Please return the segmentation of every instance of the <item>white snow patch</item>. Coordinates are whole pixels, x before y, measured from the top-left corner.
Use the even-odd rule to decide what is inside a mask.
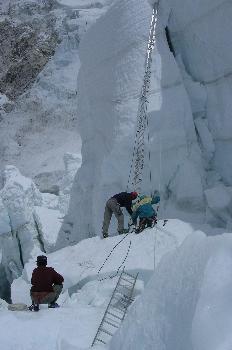
[[[2,94],[0,94],[0,109],[1,107],[1,106],[8,102],[9,100],[6,95]]]
[[[163,222],[161,221],[157,228],[149,229],[138,235],[134,234],[129,234],[112,253],[98,275],[99,270],[112,249],[123,237],[117,236],[106,239],[100,239],[99,237],[83,240],[78,244],[73,246],[69,246],[48,255],[48,265],[52,266],[64,276],[64,289],[66,290],[73,287],[75,291],[75,286],[80,286],[90,280],[110,275],[114,275],[122,263],[127,253],[131,240],[131,246],[128,257],[125,263],[125,270],[133,272],[140,271],[140,277],[146,282],[149,278],[154,268],[154,264],[158,264],[162,256],[171,250],[179,246],[186,236],[193,232],[193,228],[190,224],[177,220],[170,220],[165,227],[162,226]],[[32,272],[35,267],[35,262],[33,259],[25,265],[22,277],[19,280],[23,279],[28,283],[30,280]],[[21,282],[15,280],[12,285],[12,300],[20,301],[20,289],[16,285]],[[154,255],[154,243],[156,246]]]
[[[35,208],[35,219],[37,223],[44,245],[45,249],[46,252],[50,252],[54,247],[57,240],[58,234],[61,227],[62,221],[62,217],[60,211],[46,208],[37,206]]]

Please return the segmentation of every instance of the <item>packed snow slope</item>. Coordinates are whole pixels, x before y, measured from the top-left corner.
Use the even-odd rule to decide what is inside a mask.
[[[229,350],[232,346],[231,328],[232,324],[232,304],[231,293],[232,283],[231,276],[232,258],[231,254],[232,248],[232,238],[230,233],[215,237],[207,237],[200,230],[186,239],[179,249],[166,255],[158,266],[152,278],[147,285],[143,294],[132,307],[128,316],[120,329],[112,340],[109,350],[149,350],[153,349],[162,350]]]
[[[231,120],[230,116],[231,102],[230,63],[231,47],[227,43],[231,25],[228,14],[232,8],[230,2],[205,0],[197,2],[190,0],[184,3],[179,0],[168,1],[160,0],[156,41],[153,57],[152,80],[149,101],[149,125],[150,141],[147,147],[151,152],[150,163],[146,152],[143,179],[143,191],[148,192],[160,187],[163,202],[166,208],[162,215],[169,217],[179,217],[200,222],[206,221],[214,225],[225,227],[231,226],[231,144]],[[76,241],[100,233],[105,201],[112,195],[126,189],[134,142],[136,115],[144,70],[146,48],[152,11],[148,1],[130,0],[117,0],[109,9],[88,31],[80,46],[80,54],[81,66],[78,77],[80,135],[83,143],[82,150],[83,164],[75,179],[67,222],[73,223],[72,240]],[[168,26],[169,36],[176,55],[171,52],[168,44],[166,27]],[[149,168],[152,172],[151,184],[149,178]]]
[[[135,288],[136,298],[119,330],[115,334],[109,346],[96,348],[115,350],[187,350],[230,350],[232,345],[231,330],[232,323],[231,276],[232,260],[231,256],[232,244],[232,234],[225,234],[208,238],[203,231],[196,231],[192,225],[176,220],[170,220],[164,228],[161,221],[155,229],[147,230],[138,235],[131,234],[124,239],[108,259],[102,270],[97,273],[112,249],[123,237],[118,236],[102,240],[97,237],[85,240],[74,246],[67,247],[48,255],[48,263],[65,276],[64,292],[59,299],[60,309],[48,310],[46,306],[41,306],[39,313],[7,311],[7,303],[0,301],[0,333],[2,349],[9,350],[16,348],[26,350],[38,350],[42,348],[46,350],[77,350],[90,349],[94,337],[118,277],[110,279],[105,277],[114,276],[128,249],[131,240],[131,248],[125,264],[126,271],[132,273],[139,272],[139,279]],[[12,286],[13,301],[29,303],[30,277],[35,264],[35,257],[27,264],[21,277],[15,280]],[[154,259],[156,268],[154,273]]]
[[[139,235],[131,234],[127,236],[118,236],[102,240],[97,237],[85,240],[74,246],[67,247],[48,255],[48,264],[53,267],[64,276],[64,291],[59,300],[62,308],[48,311],[46,306],[41,306],[41,310],[36,314],[28,311],[22,312],[12,312],[4,309],[5,305],[3,302],[0,312],[0,331],[1,345],[4,350],[9,350],[16,347],[25,350],[33,349],[56,350],[86,349],[90,347],[118,277],[102,279],[108,277],[113,277],[124,259],[131,240],[131,246],[128,257],[125,262],[125,270],[131,273],[139,273],[139,280],[136,285],[135,292],[136,298],[143,290],[144,286],[153,274],[154,268],[154,259],[157,266],[163,257],[169,252],[179,247],[185,238],[193,234],[194,228],[189,224],[176,220],[172,220],[163,228],[161,221],[156,228],[145,231]],[[30,283],[31,273],[35,266],[35,256],[25,266],[22,276],[15,280],[12,285],[12,296],[13,302],[19,302],[30,303]],[[117,246],[98,275],[98,271],[113,248],[124,237],[126,238]],[[154,243],[155,245],[155,258],[154,255]]]
[[[153,272],[154,264],[158,264],[162,256],[171,250],[179,246],[188,234],[193,233],[194,229],[190,224],[177,220],[170,220],[165,227],[162,226],[163,222],[159,223],[158,227],[153,229],[144,231],[142,235],[130,234],[127,236],[117,236],[107,239],[103,239],[96,237],[84,240],[75,245],[66,247],[50,254],[49,255],[49,264],[59,271],[65,276],[64,289],[67,290],[71,288],[71,291],[83,285],[88,281],[94,279],[100,279],[110,275],[111,276],[115,274],[122,263],[128,251],[131,242],[128,257],[123,265],[128,272],[140,272],[140,278],[147,282]],[[15,280],[12,285],[12,299],[15,303],[21,301],[26,303],[30,302],[29,286],[32,272],[35,267],[35,260],[36,256],[35,254],[25,266],[22,276]],[[105,260],[115,245],[122,240],[122,241],[115,249],[105,263]],[[154,252],[154,244],[156,244],[156,248]]]

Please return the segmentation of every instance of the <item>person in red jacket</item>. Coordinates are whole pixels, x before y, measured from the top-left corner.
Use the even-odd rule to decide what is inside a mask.
[[[48,304],[48,307],[51,308],[60,307],[56,302],[62,290],[64,278],[51,267],[47,267],[47,257],[42,255],[37,257],[37,267],[33,271],[31,281],[32,286],[31,289],[31,294],[32,304],[29,309],[32,311],[39,311],[39,304]]]

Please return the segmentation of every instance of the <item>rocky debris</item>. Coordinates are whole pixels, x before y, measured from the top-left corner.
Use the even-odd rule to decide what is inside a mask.
[[[9,98],[13,100],[24,92],[32,85],[40,71],[41,71],[48,61],[50,57],[54,55],[56,47],[59,41],[58,33],[55,28],[55,17],[36,23],[15,23],[7,19],[0,23],[0,64],[2,68],[0,76],[0,92],[6,94]]]

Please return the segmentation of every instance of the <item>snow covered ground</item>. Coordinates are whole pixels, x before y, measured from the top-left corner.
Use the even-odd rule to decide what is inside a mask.
[[[110,346],[110,350],[149,350],[154,349],[177,350],[227,350],[231,349],[232,343],[231,331],[232,323],[232,300],[231,295],[232,281],[231,277],[232,255],[232,240],[231,233],[213,237],[206,237],[201,231],[197,231],[186,239],[181,247],[164,257],[145,289],[142,295],[132,307],[130,313],[119,331],[114,337]]]
[[[64,291],[59,300],[61,308],[48,311],[47,306],[42,306],[38,314],[27,311],[14,312],[6,310],[6,304],[2,303],[0,313],[0,338],[4,350],[10,350],[16,347],[23,350],[36,350],[42,347],[46,350],[78,350],[89,349],[117,280],[114,276],[128,249],[131,240],[131,248],[125,264],[126,271],[132,273],[139,272],[139,279],[135,288],[136,300],[130,308],[127,317],[107,347],[96,347],[96,349],[124,350],[149,350],[154,349],[177,350],[229,350],[232,344],[231,333],[232,320],[231,281],[230,274],[232,263],[231,253],[232,245],[231,233],[208,238],[203,231],[195,230],[193,225],[177,220],[170,220],[164,228],[161,221],[156,228],[146,230],[138,235],[130,234],[123,240],[108,259],[101,271],[97,273],[112,249],[123,237],[117,236],[102,240],[98,238],[86,239],[74,246],[64,248],[48,255],[48,263],[65,276]],[[28,281],[35,266],[35,258],[26,265],[22,276],[12,283],[12,296],[14,302],[30,303],[29,293],[30,285]],[[154,273],[154,259],[156,266]]]
[[[112,249],[123,237],[117,236],[103,240],[98,238],[84,240],[75,246],[67,247],[48,255],[48,263],[65,276],[64,291],[59,300],[62,308],[54,310],[47,310],[46,306],[42,306],[38,314],[25,311],[21,312],[13,312],[6,310],[4,304],[0,312],[0,338],[4,350],[10,350],[16,346],[20,349],[27,350],[32,349],[36,350],[42,347],[45,350],[56,350],[89,349],[118,277],[102,279],[114,275],[127,253],[129,242],[133,243],[124,267],[127,271],[133,273],[139,272],[139,279],[135,288],[135,297],[140,294],[154,271],[154,259],[157,266],[163,256],[179,246],[186,237],[192,234],[194,230],[191,225],[177,220],[171,220],[164,228],[161,221],[155,229],[145,231],[138,235],[130,234],[122,241],[109,258],[99,274],[97,273]],[[29,293],[31,272],[35,266],[35,257],[25,267],[22,277],[14,281],[12,285],[12,296],[13,302],[19,302],[30,303]],[[156,246],[154,258],[154,243]]]
[[[117,279],[108,279],[124,266],[124,258],[128,254],[125,264],[126,270],[132,273],[139,272],[139,281],[135,288],[137,297],[121,327],[107,348],[112,350],[232,350],[232,301],[231,297],[232,243],[231,232],[232,225],[231,134],[231,54],[231,2],[220,0],[185,0],[160,0],[158,27],[153,59],[149,111],[150,144],[145,147],[146,152],[150,148],[150,165],[145,154],[143,190],[148,193],[159,187],[161,194],[160,218],[172,218],[164,228],[160,220],[158,226],[139,235],[115,236],[102,241],[99,236],[105,201],[113,194],[126,188],[133,147],[138,101],[144,70],[144,64],[151,12],[152,1],[130,0],[49,0],[48,4],[62,40],[58,41],[55,52],[28,91],[14,103],[1,91],[0,97],[0,153],[1,167],[9,162],[24,169],[23,175],[34,177],[44,194],[40,193],[32,179],[22,176],[15,166],[7,166],[0,186],[0,294],[6,296],[5,290],[12,281],[12,301],[29,303],[30,277],[35,264],[36,255],[42,252],[48,254],[49,264],[65,276],[64,291],[59,301],[62,307],[57,310],[48,310],[43,306],[38,314],[8,311],[5,302],[0,300],[0,339],[3,350],[19,349],[24,350],[81,350],[89,348]],[[8,13],[10,1],[0,0],[0,24],[9,19],[12,24],[28,20],[26,8],[33,13],[32,22],[46,24],[47,12],[43,18],[33,12],[48,2],[31,0],[11,0],[13,11]],[[175,55],[170,50],[167,39],[167,26]],[[113,247],[123,240],[103,264]],[[67,214],[70,192],[73,197]],[[65,166],[62,157],[66,151],[77,154],[66,153]],[[148,177],[150,168],[152,172],[151,182]]]
[[[87,281],[104,277],[116,273],[123,261],[127,253],[131,240],[131,245],[128,257],[125,263],[126,270],[132,272],[140,272],[140,278],[147,282],[154,268],[154,259],[157,264],[165,253],[180,245],[186,236],[192,233],[194,229],[191,225],[178,220],[170,220],[165,227],[162,226],[163,222],[161,220],[157,229],[149,230],[140,235],[130,234],[122,241],[109,258],[104,266],[98,274],[98,272],[112,248],[124,237],[120,236],[116,236],[103,240],[99,237],[83,240],[78,245],[68,246],[49,254],[49,264],[59,271],[65,276],[64,290],[71,288],[72,291],[86,283]],[[14,280],[12,287],[12,298],[15,303],[21,301],[28,304],[30,302],[28,282],[30,282],[31,274],[35,265],[35,256],[24,266],[23,275],[18,279]],[[155,257],[154,254],[154,244],[156,244]]]

